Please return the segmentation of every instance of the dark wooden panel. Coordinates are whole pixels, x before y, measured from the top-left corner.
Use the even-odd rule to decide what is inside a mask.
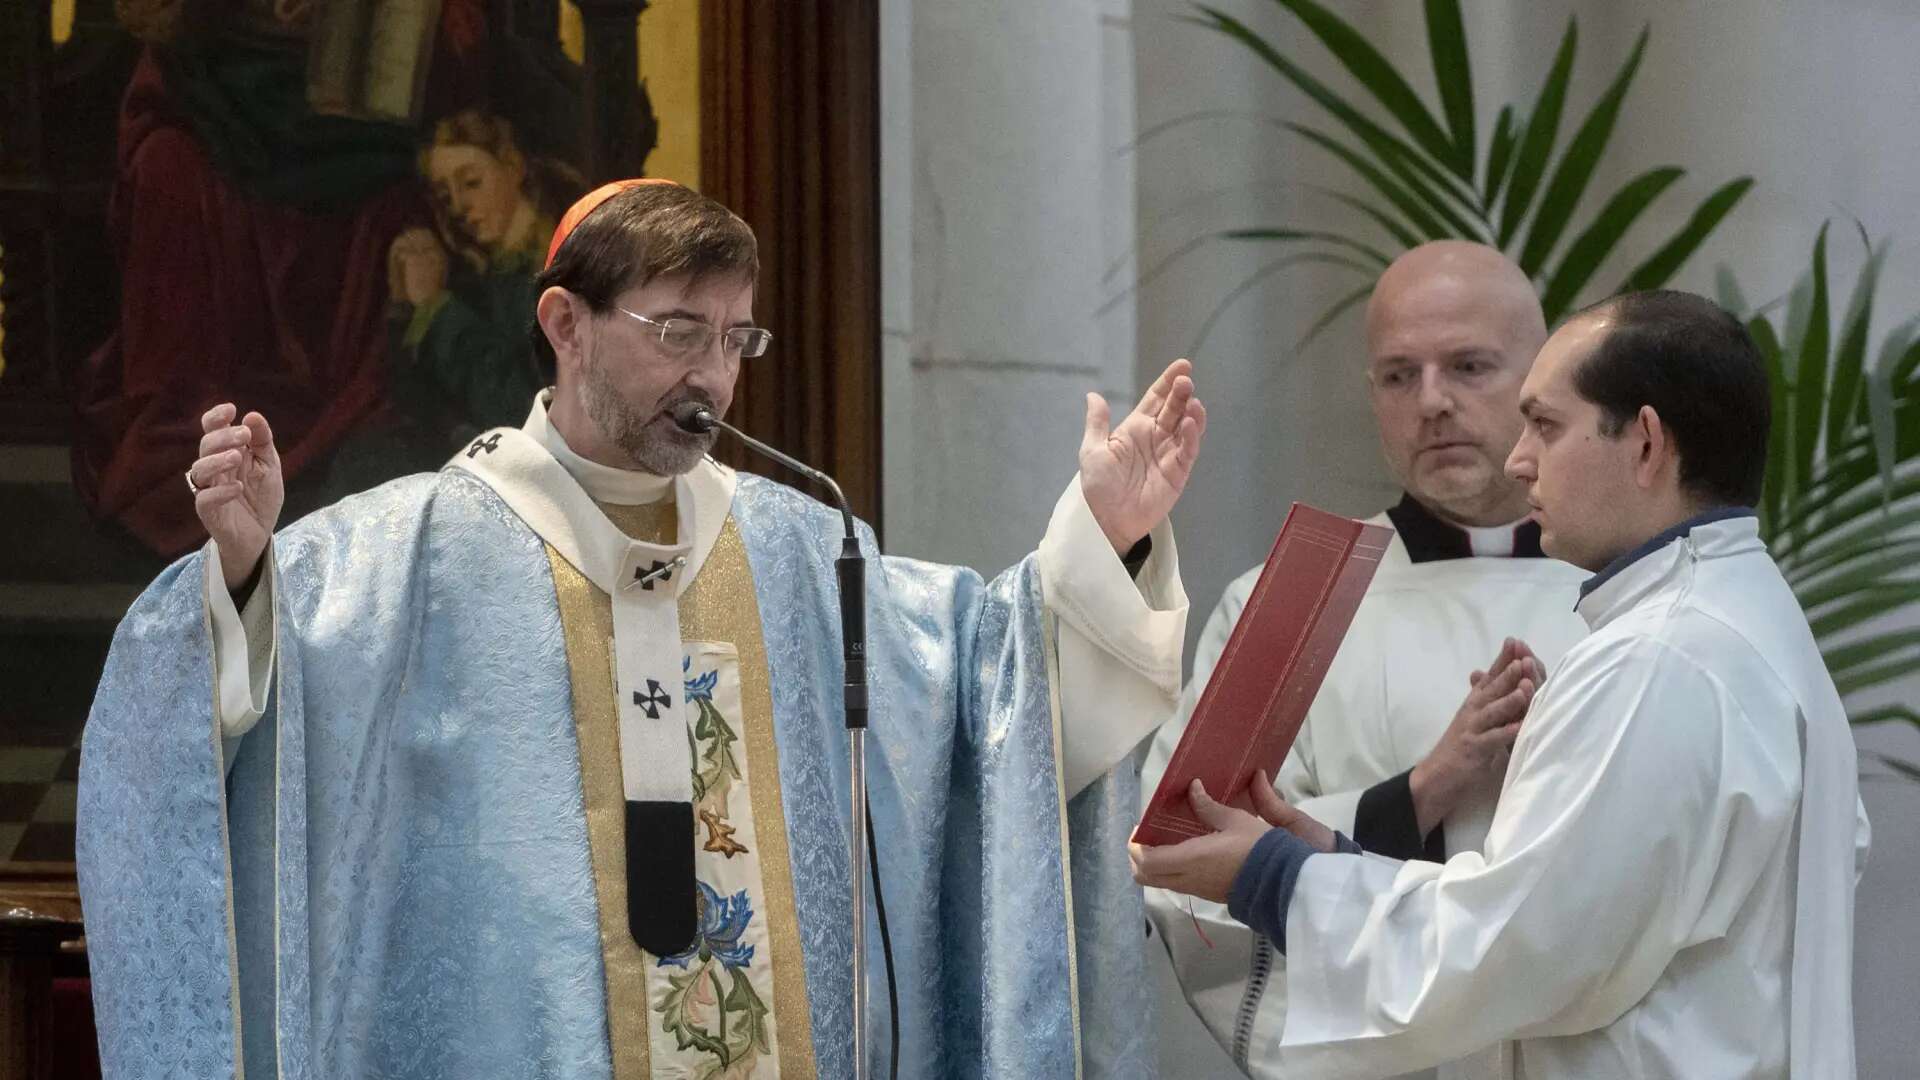
[[[875,522],[880,509],[877,0],[706,0],[702,9],[702,187],[750,222],[760,239],[762,266],[755,317],[776,333],[773,351],[744,369],[731,418],[744,429],[834,474],[860,515]],[[730,450],[729,462],[767,472]]]
[[[592,183],[642,174],[646,156],[658,143],[658,122],[643,84],[634,77],[639,68],[636,26],[648,0],[575,0],[582,17],[588,79],[584,98],[587,147],[586,174]]]

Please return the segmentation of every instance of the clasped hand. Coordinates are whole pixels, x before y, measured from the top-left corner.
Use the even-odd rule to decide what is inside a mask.
[[[1509,637],[1487,671],[1474,671],[1469,678],[1471,689],[1432,751],[1414,768],[1409,780],[1418,826],[1424,837],[1462,802],[1477,792],[1497,791],[1503,780],[1510,753],[1534,694],[1545,678],[1543,666],[1524,642]]]

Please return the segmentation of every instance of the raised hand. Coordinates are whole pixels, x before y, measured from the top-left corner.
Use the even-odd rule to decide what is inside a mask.
[[[1098,393],[1088,393],[1084,439],[1078,455],[1082,488],[1091,512],[1116,551],[1124,554],[1164,519],[1185,487],[1207,426],[1205,408],[1194,395],[1191,363],[1183,359],[1174,361],[1150,387],[1134,410],[1117,425],[1110,427],[1109,405]]]
[[[222,575],[228,590],[236,590],[251,577],[265,550],[285,500],[281,464],[268,423],[259,412],[250,412],[236,425],[237,407],[225,402],[207,411],[202,418],[203,434],[198,457],[186,475],[195,490],[195,510],[201,522],[219,546]]]
[[[1497,789],[1503,779],[1510,752],[1535,691],[1544,680],[1544,667],[1523,641],[1508,638],[1487,671],[1471,673],[1470,691],[1432,751],[1413,770],[1410,781],[1418,826],[1423,836],[1443,820],[1465,797],[1478,790]]]

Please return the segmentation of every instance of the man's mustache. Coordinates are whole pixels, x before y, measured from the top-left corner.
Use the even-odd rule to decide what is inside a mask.
[[[661,412],[670,414],[681,405],[688,402],[694,402],[718,414],[720,410],[710,394],[697,390],[690,391],[663,400],[660,407]]]

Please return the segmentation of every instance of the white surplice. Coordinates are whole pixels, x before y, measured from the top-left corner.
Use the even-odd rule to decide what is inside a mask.
[[[1854,1076],[1851,971],[1854,884],[1865,857],[1866,823],[1858,802],[1855,751],[1844,710],[1799,606],[1759,539],[1753,517],[1703,523],[1604,578],[1579,604],[1593,631],[1552,670],[1522,727],[1484,849],[1438,864],[1349,855],[1310,856],[1300,871],[1285,922],[1289,1007],[1282,1045],[1284,1073],[1291,1078],[1380,1076],[1433,1064],[1500,1040],[1515,1040],[1506,1061],[1514,1078],[1782,1077],[1840,1080]]]
[[[1582,571],[1553,559],[1511,557],[1513,529],[1472,531],[1472,551],[1484,553],[1506,537],[1501,555],[1412,561],[1405,539],[1396,531],[1276,782],[1285,798],[1331,827],[1352,833],[1357,803],[1365,789],[1411,768],[1433,748],[1468,691],[1470,673],[1488,666],[1508,636],[1522,638],[1549,666],[1587,631],[1574,609]],[[1148,888],[1147,907],[1188,1002],[1216,1040],[1250,1076],[1279,1078],[1278,1047],[1286,1010],[1284,956],[1217,904]],[[1143,769],[1142,797],[1151,797],[1259,575],[1257,566],[1229,584],[1199,638],[1192,674],[1177,714],[1157,734]],[[1478,850],[1493,815],[1491,796],[1466,802],[1441,823],[1447,852]],[[1478,1076],[1487,1071],[1464,1068],[1449,1075]],[[1370,523],[1392,526],[1384,513]]]

